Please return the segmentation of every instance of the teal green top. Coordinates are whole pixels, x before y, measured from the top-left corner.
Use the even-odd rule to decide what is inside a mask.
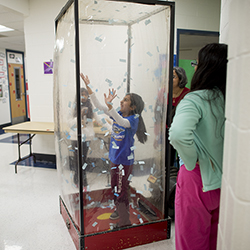
[[[170,142],[177,151],[184,163],[187,170],[194,170],[197,160],[199,162],[204,191],[214,190],[221,187],[223,153],[224,134],[224,128],[225,118],[224,114],[225,110],[224,98],[222,94],[219,90],[215,90],[216,94],[216,98],[213,98],[210,102],[206,100],[211,97],[214,91],[208,90],[201,90],[189,93],[188,93],[178,105],[169,133],[169,138]]]

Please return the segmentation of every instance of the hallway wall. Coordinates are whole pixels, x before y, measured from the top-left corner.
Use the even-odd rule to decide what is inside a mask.
[[[54,119],[53,114],[53,74],[44,74],[44,62],[48,62],[53,59],[55,35],[55,19],[58,14],[67,1],[68,0],[52,0],[54,1],[46,0],[42,1],[38,0],[32,0],[29,4],[30,15],[25,18],[24,23],[25,40],[26,50],[26,58],[27,62],[26,66],[27,70],[27,77],[29,84],[30,106],[30,115],[31,121],[53,122]],[[47,154],[55,154],[54,137],[47,135],[37,135],[33,141],[33,151],[38,153]]]
[[[31,121],[41,121],[52,122],[54,118],[53,115],[53,75],[44,74],[43,69],[43,62],[53,60],[54,40],[55,40],[54,29],[55,26],[54,21],[61,9],[68,0],[46,0],[42,1],[38,0],[15,0],[11,1],[7,0],[0,0],[0,2],[7,7],[24,14],[25,18],[24,22],[25,42],[25,57],[26,75],[29,85],[30,111],[30,117]],[[201,1],[199,0],[176,0],[176,21],[175,28],[215,31],[219,31],[220,9],[220,0]],[[33,146],[34,152],[40,153],[51,154],[55,153],[53,137],[45,135],[37,135],[34,139]],[[176,45],[173,47],[176,49]]]
[[[249,151],[250,147],[250,118],[249,114],[250,100],[249,95],[250,87],[249,83],[250,73],[250,47],[249,42],[250,38],[249,27],[250,17],[249,13],[250,5],[250,1],[246,0],[239,1],[229,0],[222,0],[221,9],[221,34],[220,41],[228,44],[229,48],[228,53],[227,94],[226,95],[226,127],[225,132],[224,157],[221,202],[219,229],[218,246],[218,250],[242,250],[249,249],[250,241],[249,233],[250,215],[250,171],[249,167],[250,157]]]
[[[29,10],[30,14],[25,18],[24,25],[26,48],[26,57],[27,61],[26,68],[28,69],[27,76],[29,83],[30,104],[31,120],[34,121],[53,121],[53,75],[43,75],[43,62],[53,59],[54,39],[54,19],[68,0],[53,0],[55,1],[46,0],[42,1],[38,0],[32,0],[30,3]],[[212,0],[208,3],[205,1],[201,2],[200,0],[178,0],[176,3],[176,28],[199,29],[204,30],[217,31],[219,30],[220,8],[220,1],[216,0]],[[49,136],[37,135],[33,144],[34,152],[49,153],[54,153],[54,145]],[[43,147],[48,144],[50,147]]]

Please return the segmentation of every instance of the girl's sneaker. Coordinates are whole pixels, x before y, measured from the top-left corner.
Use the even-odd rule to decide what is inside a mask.
[[[119,218],[119,215],[116,209],[110,216],[111,221],[112,220],[115,220]]]

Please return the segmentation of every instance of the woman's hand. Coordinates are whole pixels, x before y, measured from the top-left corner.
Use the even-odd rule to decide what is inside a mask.
[[[88,91],[89,95],[93,93],[92,89],[89,87],[90,82],[88,76],[86,75],[85,77],[82,72],[80,75],[85,84],[86,88]]]
[[[107,106],[109,109],[110,111],[112,108],[112,102],[117,95],[115,94],[116,92],[116,90],[112,89],[111,91],[109,88],[109,94],[107,97],[105,93],[104,96],[105,102]]]

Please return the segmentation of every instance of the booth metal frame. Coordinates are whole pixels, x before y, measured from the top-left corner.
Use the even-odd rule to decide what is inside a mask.
[[[120,228],[112,230],[113,231],[100,232],[88,235],[84,235],[84,218],[83,209],[80,210],[80,231],[76,226],[61,196],[59,197],[60,207],[60,211],[77,249],[123,249],[156,241],[170,238],[171,228],[171,219],[168,214],[168,202],[164,205],[164,219],[157,221],[146,223],[142,225],[138,225],[125,228]],[[57,32],[57,26],[60,19],[66,12],[73,3],[74,5],[75,39],[75,63],[76,83],[77,105],[77,118],[81,117],[80,88],[80,60],[79,27],[79,0],[69,0],[59,13],[55,20],[55,29]],[[151,5],[166,5],[170,7],[170,39],[169,50],[170,60],[169,60],[168,103],[172,103],[173,82],[174,42],[175,2],[151,0],[124,0],[121,2],[127,2]],[[168,140],[166,140],[165,171],[165,202],[168,201],[169,196],[170,161],[170,145]],[[81,154],[78,154],[79,187],[82,187],[82,173],[81,169],[82,165],[82,159]],[[170,128],[171,120],[172,105],[168,105],[167,110],[166,125]],[[82,188],[79,188],[79,204],[80,208],[84,207],[84,194]],[[78,149],[80,153],[82,149],[81,142],[82,138],[81,133],[78,133]],[[77,119],[77,131],[81,131],[81,119]],[[130,78],[128,75],[127,80],[127,91],[130,92]],[[121,241],[125,242],[130,236],[130,244],[131,245],[121,244]],[[128,38],[128,48],[129,50],[130,43]],[[155,238],[155,234],[158,234],[157,239]],[[128,70],[131,64],[128,63]],[[128,57],[131,55],[128,52]],[[127,62],[130,62],[129,57]]]

